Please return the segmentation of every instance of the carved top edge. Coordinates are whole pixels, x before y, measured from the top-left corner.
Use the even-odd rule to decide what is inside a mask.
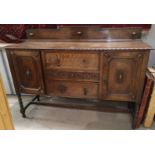
[[[7,49],[34,49],[38,50],[47,49],[64,50],[152,50],[151,46],[150,46],[142,41],[140,40],[136,41],[118,42],[70,42],[66,42],[60,41],[62,42],[52,41],[35,41],[29,40],[25,41],[26,42],[11,45],[4,47]]]

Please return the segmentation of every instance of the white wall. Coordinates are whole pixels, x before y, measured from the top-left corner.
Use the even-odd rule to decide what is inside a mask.
[[[13,83],[10,70],[9,67],[9,65],[7,59],[6,53],[3,47],[1,47],[1,46],[5,46],[1,44],[0,44],[0,73],[3,80],[4,85],[6,93],[9,94],[14,94],[15,92]]]
[[[153,47],[155,49],[155,24],[152,24],[152,25],[151,29],[147,35],[143,37],[143,40]],[[155,50],[153,50],[152,51],[150,55],[149,64],[147,65],[151,66],[154,66],[155,68]]]

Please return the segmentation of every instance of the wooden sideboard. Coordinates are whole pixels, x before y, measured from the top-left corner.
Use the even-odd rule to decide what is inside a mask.
[[[66,27],[58,29],[31,29],[27,31],[27,37],[29,38],[22,43],[11,45],[6,48],[12,74],[16,90],[19,100],[21,112],[26,118],[25,111],[30,104],[35,103],[35,99],[39,103],[40,99],[39,96],[54,96],[71,98],[90,99],[116,101],[124,101],[134,103],[134,115],[133,128],[137,117],[136,116],[141,98],[144,83],[145,73],[147,66],[150,50],[152,48],[141,40],[141,35],[142,31],[140,28],[108,29],[104,29],[97,27]],[[35,97],[25,108],[22,102],[21,93],[35,94]]]

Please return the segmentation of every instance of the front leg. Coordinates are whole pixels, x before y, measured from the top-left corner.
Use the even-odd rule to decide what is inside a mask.
[[[133,115],[132,128],[135,129],[139,127],[138,122],[139,122],[138,118],[139,110],[139,102],[136,102],[134,107],[133,110]]]
[[[21,98],[21,93],[17,93],[18,101],[19,101],[20,111],[22,115],[23,118],[26,118],[25,109],[23,103],[22,96]]]

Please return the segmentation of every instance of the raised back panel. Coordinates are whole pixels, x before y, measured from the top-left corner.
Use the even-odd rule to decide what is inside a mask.
[[[30,39],[65,39],[84,40],[100,40],[125,39],[140,39],[142,30],[141,28],[109,28],[107,29],[99,27],[90,27],[92,26],[86,27],[61,27],[57,29],[31,29],[27,30],[27,38]]]

